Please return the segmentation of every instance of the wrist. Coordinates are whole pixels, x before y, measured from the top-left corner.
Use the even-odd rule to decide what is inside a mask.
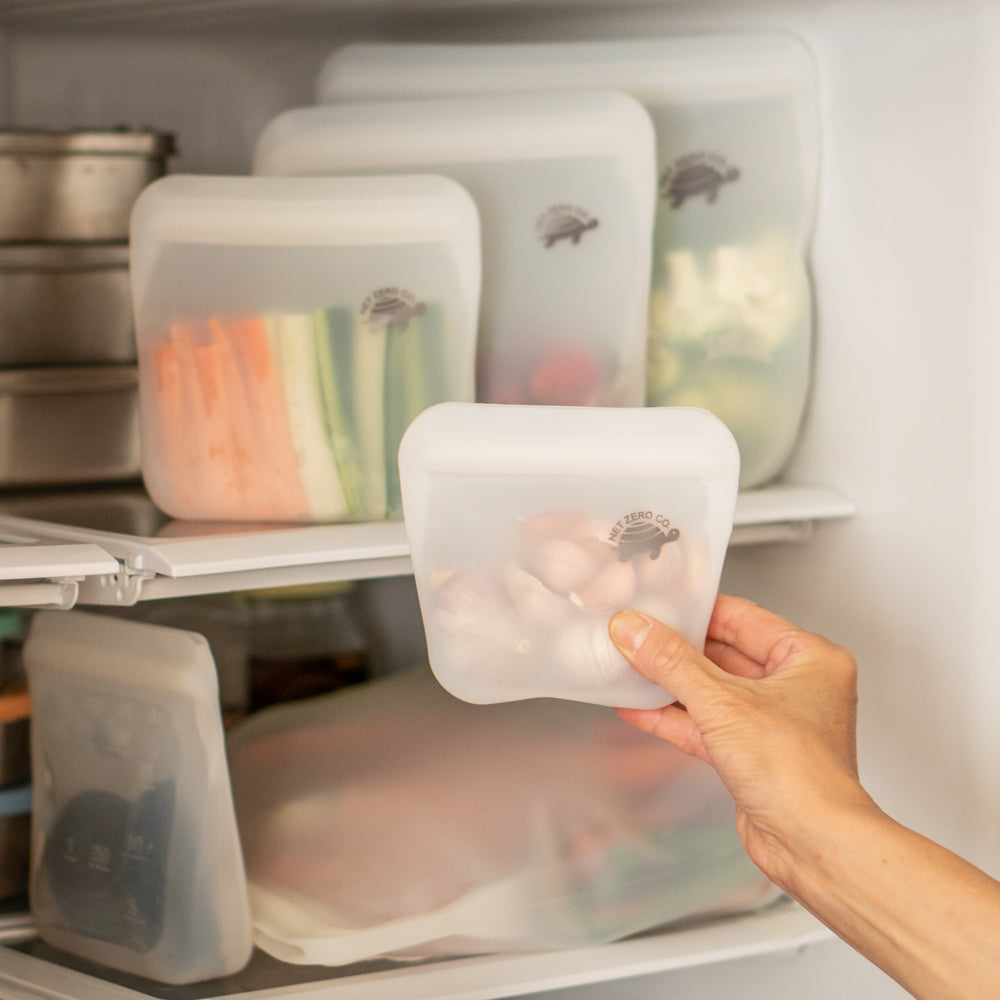
[[[857,871],[858,856],[879,830],[887,830],[895,822],[883,812],[859,783],[846,778],[835,794],[827,787],[822,795],[797,802],[789,812],[787,821],[773,828],[769,836],[759,839],[768,846],[762,857],[752,858],[776,885],[808,908],[814,895],[825,899],[844,883],[845,872]]]
[[[990,996],[995,992],[998,951],[996,941],[997,920],[1000,915],[1000,884],[954,853],[892,819],[863,794],[834,803],[821,814],[805,812],[803,821],[787,839],[773,880],[837,934],[890,975],[915,997],[948,1000]]]

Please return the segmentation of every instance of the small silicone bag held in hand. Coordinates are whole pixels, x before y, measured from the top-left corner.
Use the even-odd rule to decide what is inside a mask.
[[[705,411],[683,408],[616,408],[504,406],[497,404],[444,404],[425,411],[407,430],[399,452],[404,515],[431,666],[445,688],[464,700],[480,703],[548,696],[626,707],[659,707],[673,700],[668,692],[634,671],[610,640],[607,623],[614,612],[628,606],[645,611],[677,629],[700,649],[703,644],[732,527],[739,467],[736,444],[724,423]]]
[[[32,702],[32,757],[35,765],[30,900],[33,919],[42,939],[54,947],[115,969],[169,983],[186,983],[236,973],[251,957],[251,925],[244,870],[228,775],[215,665],[206,640],[196,633],[78,611],[46,611],[34,617],[23,648]]]
[[[397,456],[399,439],[411,419],[429,404],[472,398],[476,323],[481,275],[478,214],[470,197],[459,185],[442,177],[266,178],[171,176],[150,185],[139,198],[132,215],[131,270],[138,343],[143,475],[152,499],[169,515],[181,519],[302,522],[371,520],[400,516]]]
[[[642,102],[655,125],[659,182],[652,265],[646,398],[647,404],[703,406],[723,419],[733,432],[741,451],[741,487],[748,490],[776,478],[792,457],[807,400],[811,376],[813,297],[807,259],[814,217],[819,164],[819,128],[816,67],[806,45],[789,35],[772,31],[598,42],[495,44],[354,43],[333,51],[318,76],[318,100],[343,103],[436,96],[558,91],[583,87],[615,87]]]
[[[680,918],[747,911],[772,901],[779,895],[749,861],[732,826],[732,800],[710,769],[666,744],[627,725],[607,709],[577,703],[539,701],[487,706],[468,705],[449,696],[424,667],[318,698],[264,709],[230,732],[230,770],[246,863],[257,946],[285,962],[340,965],[376,957],[406,959],[597,945]]]
[[[477,401],[487,402],[615,406],[642,405],[651,244],[656,194],[654,134],[649,116],[636,100],[621,92],[581,90],[573,93],[369,102],[293,109],[278,116],[263,129],[255,148],[254,171],[263,175],[426,172],[446,175],[464,186],[474,198],[481,217],[483,248],[483,282],[477,353]]]

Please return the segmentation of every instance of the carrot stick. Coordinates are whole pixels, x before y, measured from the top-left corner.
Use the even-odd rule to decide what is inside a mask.
[[[218,470],[213,461],[213,451],[219,447],[209,410],[210,386],[208,397],[202,383],[196,351],[202,339],[200,330],[193,323],[178,322],[171,325],[171,339],[177,360],[182,404],[185,409],[189,443],[194,465],[192,482],[196,484],[193,506],[181,516],[189,518],[208,519],[233,516],[227,509],[227,500],[222,489]]]
[[[240,359],[256,437],[259,442],[263,465],[260,475],[265,479],[275,506],[268,516],[288,520],[308,519],[308,504],[297,466],[281,382],[274,361],[264,320],[256,317],[249,319],[222,321],[234,352]]]
[[[221,366],[221,354],[216,345],[210,343],[193,347],[194,362],[206,423],[204,433],[208,464],[221,506],[215,516],[227,518],[239,517],[244,506],[244,496],[236,466],[236,451],[232,417],[228,402]]]
[[[240,492],[239,512],[241,516],[256,519],[272,520],[278,517],[278,510],[260,437],[257,432],[246,380],[241,373],[240,359],[227,332],[225,324],[216,317],[208,319],[209,337],[217,353],[218,369],[232,436],[232,458],[235,478]]]
[[[148,456],[145,461],[145,473],[155,499],[172,515],[183,516],[193,510],[198,495],[197,467],[192,430],[189,424],[189,414],[185,407],[175,346],[170,343],[161,343],[154,346],[151,353],[152,371],[154,430],[155,437],[147,446],[156,457],[155,466]]]

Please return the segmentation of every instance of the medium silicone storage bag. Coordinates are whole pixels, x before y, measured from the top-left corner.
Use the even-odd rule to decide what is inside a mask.
[[[226,760],[215,665],[205,638],[194,633],[83,612],[47,611],[34,617],[23,649],[32,702],[32,757],[34,764],[30,904],[41,939],[59,949],[126,972],[169,983],[185,983],[236,973],[250,958],[252,924]]]
[[[443,177],[321,178],[203,177],[173,175],[150,185],[138,199],[132,218],[132,286],[138,338],[143,475],[153,500],[173,518],[311,522],[370,519],[399,515],[397,447],[407,423],[428,404],[472,398],[475,330],[481,276],[478,216],[472,199],[458,184]]]
[[[477,359],[477,400],[484,402],[590,405],[642,405],[646,318],[655,191],[655,158],[652,123],[640,104],[625,94],[609,91],[560,94],[371,103],[293,109],[278,116],[262,131],[256,146],[254,171],[264,174],[332,174],[358,172],[428,171],[447,175],[462,184],[475,199],[482,220],[483,284]]]
[[[808,252],[814,216],[819,157],[819,130],[816,71],[809,51],[795,37],[777,33],[745,33],[604,42],[501,44],[352,44],[335,51],[322,67],[317,86],[320,101],[343,102],[610,86],[626,91],[643,103],[655,124],[659,179],[649,320],[646,401],[652,405],[693,405],[707,408],[723,419],[734,433],[741,451],[741,487],[761,486],[776,477],[791,459],[807,402],[811,378],[813,308]]]
[[[598,408],[446,404],[426,410],[409,428],[399,449],[405,520],[431,667],[442,684],[460,699],[482,703],[546,696],[628,707],[659,707],[673,700],[669,692],[638,674],[611,643],[607,628],[612,613],[625,607],[637,607],[678,629],[697,647],[703,644],[732,527],[739,465],[735,442],[723,423],[705,411],[683,408]]]

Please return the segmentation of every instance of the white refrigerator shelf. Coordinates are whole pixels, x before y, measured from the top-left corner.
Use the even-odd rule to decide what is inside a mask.
[[[133,605],[136,601],[267,587],[404,575],[412,571],[403,523],[390,521],[350,524],[293,525],[179,522],[163,516],[140,488],[10,498],[0,501],[0,606]],[[848,517],[856,511],[852,502],[826,487],[785,484],[740,494],[737,506],[732,545],[807,539],[818,521]]]
[[[282,965],[257,954],[245,971],[230,978],[186,987],[166,986],[117,976],[117,982],[73,965],[72,959],[62,964],[22,926],[14,922],[0,936],[0,992],[6,1000],[146,1000],[151,997],[184,1000],[339,1000],[494,1000],[574,986],[611,981],[768,954],[790,953],[833,938],[827,929],[793,901],[783,899],[760,912],[676,930],[648,934],[604,946],[565,951],[495,955],[412,964],[377,962],[338,970]]]

